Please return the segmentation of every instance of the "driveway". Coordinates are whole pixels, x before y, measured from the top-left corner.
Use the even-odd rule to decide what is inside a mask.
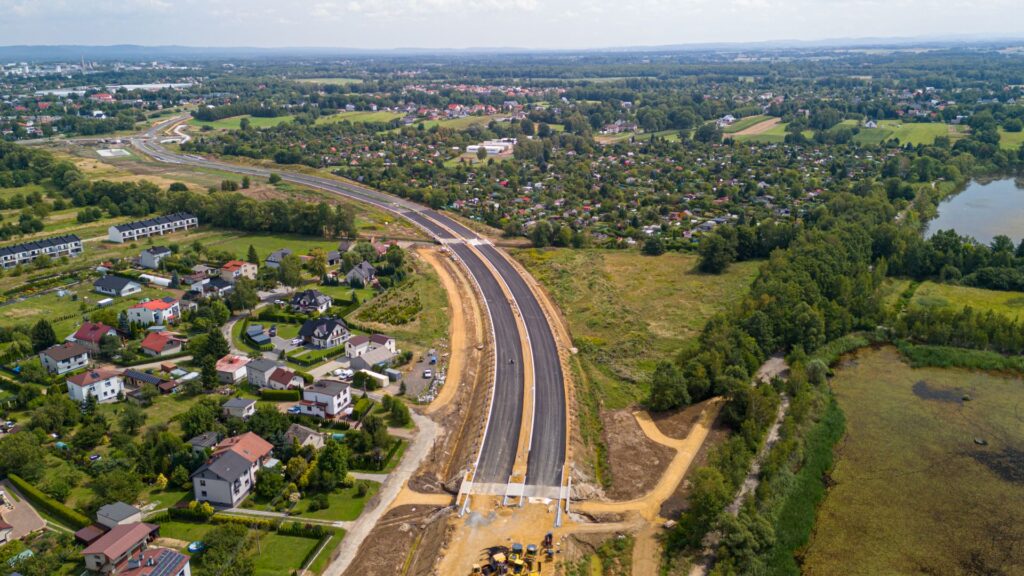
[[[0,491],[5,493],[4,502],[6,506],[0,506],[0,514],[5,522],[13,526],[11,537],[15,541],[31,533],[42,530],[46,527],[46,523],[28,502],[21,493],[16,490],[10,482],[6,480],[0,483]]]

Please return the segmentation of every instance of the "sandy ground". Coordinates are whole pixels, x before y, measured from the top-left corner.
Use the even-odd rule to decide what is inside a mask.
[[[602,411],[603,437],[608,450],[607,457],[610,471],[611,485],[605,489],[605,496],[612,500],[630,500],[653,489],[675,454],[673,448],[658,443],[645,436],[633,414],[626,410]]]
[[[754,135],[760,134],[769,130],[782,120],[779,118],[771,118],[734,133],[730,133],[725,135],[727,137]]]
[[[344,574],[354,576],[392,576],[400,574],[411,576],[425,576],[433,573],[434,558],[433,551],[437,549],[444,535],[447,515],[444,508],[424,506],[401,506],[391,510],[377,523],[366,542],[358,558]]]

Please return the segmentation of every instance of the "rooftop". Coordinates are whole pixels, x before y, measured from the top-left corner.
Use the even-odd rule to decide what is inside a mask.
[[[83,346],[76,342],[67,342],[55,345],[46,349],[41,353],[58,362],[86,354],[89,351]]]
[[[143,541],[149,538],[152,533],[160,528],[156,525],[145,523],[133,523],[116,526],[95,541],[82,551],[83,555],[97,554],[102,555],[111,560],[116,559],[124,554]]]

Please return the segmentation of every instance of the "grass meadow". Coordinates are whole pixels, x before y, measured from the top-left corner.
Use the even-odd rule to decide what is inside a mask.
[[[828,480],[832,485],[819,511],[811,542],[802,553],[803,575],[932,574],[1024,574],[1024,550],[1018,545],[1024,533],[1024,432],[1018,407],[1024,402],[1024,388],[1019,378],[956,369],[910,368],[893,347],[874,350],[864,350],[841,363],[830,385],[846,418],[846,435],[836,447],[836,464]]]
[[[279,116],[275,117],[254,117],[250,115],[240,115],[213,121],[203,121],[192,118],[188,122],[189,125],[199,127],[208,126],[214,129],[225,130],[234,130],[239,129],[243,118],[249,119],[250,125],[254,128],[264,128],[276,126],[285,122],[291,121],[294,117],[290,115]]]
[[[991,311],[1019,320],[1024,318],[1024,293],[1018,292],[993,290],[929,282],[923,282],[916,290],[910,302],[911,308],[945,308],[959,310],[966,306],[970,306],[976,310]]]
[[[588,377],[600,387],[605,406],[610,409],[623,408],[646,396],[648,375],[658,361],[669,358],[698,335],[709,317],[742,299],[757,272],[759,262],[736,263],[720,276],[701,274],[695,270],[698,256],[671,252],[657,257],[645,257],[634,251],[546,249],[513,250],[514,255],[550,293],[567,319],[574,344],[580,349],[582,363]]]

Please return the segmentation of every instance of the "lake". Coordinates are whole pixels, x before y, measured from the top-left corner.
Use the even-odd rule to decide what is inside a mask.
[[[941,202],[938,208],[938,216],[928,223],[925,236],[928,237],[940,230],[954,229],[960,235],[969,236],[984,244],[990,243],[993,237],[1001,234],[1010,237],[1016,245],[1024,236],[1024,189],[1013,178],[984,182],[972,181],[964,191]]]

